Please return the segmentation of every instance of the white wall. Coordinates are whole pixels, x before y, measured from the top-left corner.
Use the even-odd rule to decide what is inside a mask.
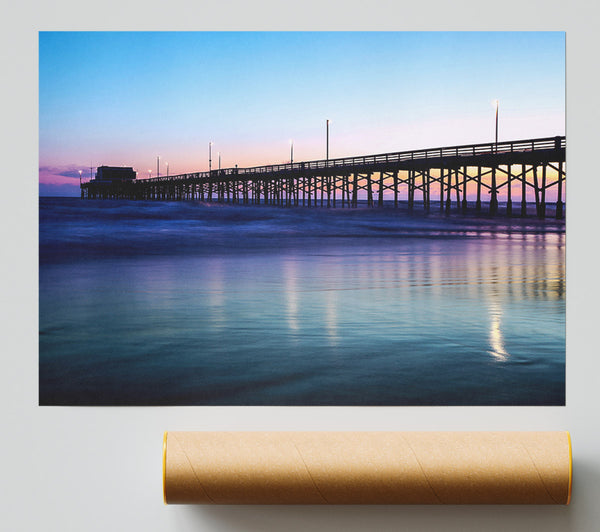
[[[260,11],[255,3],[207,6],[195,1],[130,2],[110,0],[92,4],[65,0],[45,3],[24,0],[15,7],[3,6],[1,41],[2,65],[2,186],[0,194],[2,221],[2,368],[0,382],[2,420],[0,482],[0,530],[81,531],[132,530],[155,531],[360,531],[364,530],[475,531],[589,531],[600,530],[600,424],[598,420],[600,355],[597,341],[600,293],[598,286],[599,253],[596,156],[600,150],[596,128],[599,120],[597,19],[599,11],[589,1],[510,1],[496,4],[472,0],[402,6],[393,2],[337,2],[332,6],[312,0],[300,4],[279,1]],[[567,407],[513,408],[70,408],[37,407],[37,31],[64,29],[248,29],[250,23],[254,28],[305,29],[522,29],[567,30],[568,143],[567,316]],[[571,430],[574,450],[574,482],[571,507],[391,507],[245,507],[241,506],[205,507],[164,506],[162,502],[161,471],[162,432],[174,430]]]

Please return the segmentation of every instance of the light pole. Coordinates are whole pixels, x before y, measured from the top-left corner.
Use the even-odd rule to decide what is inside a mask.
[[[164,163],[166,164],[166,176],[169,177],[169,164],[168,162]]]
[[[82,170],[79,170],[79,174],[80,186],[81,188],[82,176]]]
[[[152,170],[150,169],[148,169],[148,174],[150,179],[151,178]]]
[[[490,213],[493,215],[497,214],[498,208],[497,187],[496,176],[496,166],[493,166],[492,170],[491,181],[491,188],[490,192],[491,196],[490,201]],[[498,99],[494,100],[495,110],[495,138],[494,153],[498,154],[497,153],[498,149],[498,113],[499,103]],[[510,186],[510,180],[509,182],[509,188]]]
[[[212,142],[209,142],[209,174],[211,173],[212,165]]]
[[[293,164],[293,140],[290,140],[290,164]]]
[[[219,151],[218,153],[218,168],[220,172],[221,169],[221,155]]]
[[[495,152],[497,152],[498,138],[498,119],[499,101],[497,98],[494,102],[495,106]]]
[[[157,177],[160,177],[160,172],[159,168],[160,160],[160,156],[157,156]]]
[[[328,166],[329,154],[329,124],[330,122],[328,118],[326,121],[326,158],[327,164]]]

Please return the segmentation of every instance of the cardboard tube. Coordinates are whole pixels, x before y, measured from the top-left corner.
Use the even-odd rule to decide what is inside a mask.
[[[163,482],[165,503],[196,504],[569,504],[572,472],[570,438],[568,432],[169,432],[164,435]]]

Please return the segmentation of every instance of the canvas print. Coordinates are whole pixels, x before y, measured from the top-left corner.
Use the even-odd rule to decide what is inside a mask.
[[[565,219],[566,215],[565,36],[564,32],[40,32],[39,37],[39,405],[565,405]]]

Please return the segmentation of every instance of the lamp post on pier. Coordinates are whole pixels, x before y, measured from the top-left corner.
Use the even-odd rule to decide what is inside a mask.
[[[495,152],[497,152],[498,140],[498,119],[499,105],[499,101],[497,98],[494,102],[495,108]]]
[[[157,156],[157,177],[160,177],[160,172],[159,168],[160,162],[160,156]]]
[[[491,215],[497,214],[498,210],[498,195],[496,177],[496,163],[494,162],[491,175],[490,204],[489,210]],[[495,106],[495,143],[493,152],[497,154],[498,150],[498,116],[499,102],[497,98],[493,103]],[[510,180],[509,185],[510,187]]]
[[[166,166],[166,176],[169,177],[169,163],[167,162],[165,162]]]
[[[329,127],[330,121],[328,118],[326,121],[326,157],[327,165],[328,167],[329,153]]]
[[[212,167],[212,142],[209,142],[209,174],[211,173]]]
[[[79,176],[80,186],[81,188],[82,180],[82,170],[79,170]]]
[[[290,164],[293,164],[293,149],[294,145],[293,144],[293,140],[290,140]]]

